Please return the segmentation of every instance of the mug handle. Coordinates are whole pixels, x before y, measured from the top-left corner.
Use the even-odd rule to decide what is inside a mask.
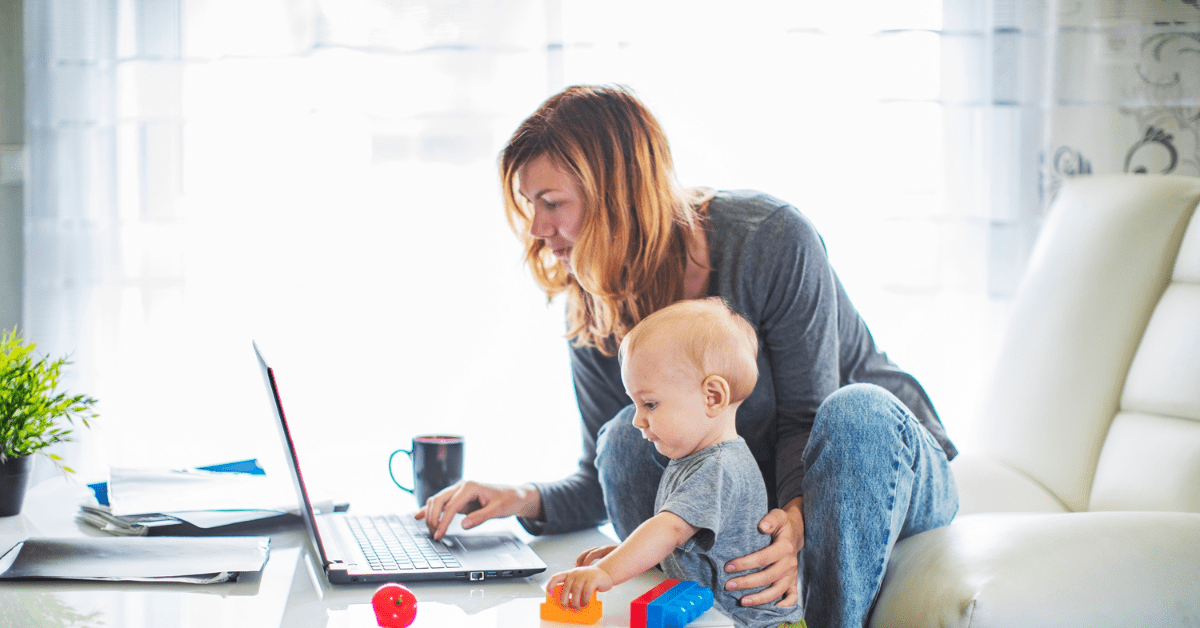
[[[415,494],[414,489],[406,487],[403,485],[395,478],[393,470],[393,460],[396,454],[404,453],[409,456],[411,461],[413,451],[400,449],[395,451],[389,456],[388,467],[389,475],[395,485],[401,489],[411,494]]]

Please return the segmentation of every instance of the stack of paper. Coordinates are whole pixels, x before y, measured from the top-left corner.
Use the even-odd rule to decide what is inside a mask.
[[[255,459],[195,469],[140,469],[112,468],[108,482],[90,485],[96,495],[96,504],[82,504],[76,519],[116,536],[201,534],[238,524],[275,519],[290,519],[298,516],[298,502],[295,489],[285,481],[267,477]]]
[[[149,513],[193,513],[269,511],[276,515],[289,511],[297,512],[298,500],[295,490],[287,483],[265,475],[241,473],[216,472],[198,469],[173,470],[165,469],[136,469],[112,468],[109,475],[109,503],[113,514],[118,516],[137,515]]]
[[[152,528],[164,526],[175,527],[183,522],[179,519],[170,515],[156,514],[135,515],[122,517],[113,515],[108,505],[100,505],[94,506],[83,504],[77,516],[78,520],[93,526],[105,532],[119,536],[145,536],[149,534]]]

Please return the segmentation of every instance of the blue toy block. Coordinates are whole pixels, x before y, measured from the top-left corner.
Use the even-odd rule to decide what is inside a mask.
[[[712,590],[690,581],[684,581],[674,586],[651,601],[646,605],[645,628],[682,628],[697,618],[712,607],[714,600]]]

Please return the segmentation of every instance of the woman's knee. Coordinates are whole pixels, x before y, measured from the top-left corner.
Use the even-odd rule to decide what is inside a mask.
[[[848,442],[860,445],[870,441],[893,440],[898,436],[898,427],[903,421],[906,410],[903,405],[892,393],[876,384],[855,383],[842,387],[827,397],[818,408],[809,444],[827,442]]]
[[[596,451],[596,466],[601,469],[613,464],[623,466],[627,457],[638,448],[637,445],[643,440],[640,432],[632,426],[632,420],[635,409],[633,405],[629,405],[621,410],[600,429],[597,436]]]

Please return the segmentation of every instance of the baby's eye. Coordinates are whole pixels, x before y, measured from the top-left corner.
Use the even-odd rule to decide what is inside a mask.
[[[643,404],[645,408],[652,411],[652,410],[656,409],[657,405],[658,405],[657,402],[646,402]]]

